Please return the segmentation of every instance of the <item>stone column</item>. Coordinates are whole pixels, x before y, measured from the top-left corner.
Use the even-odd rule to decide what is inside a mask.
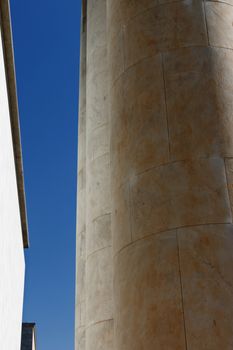
[[[89,0],[87,4],[87,126],[86,130],[87,162],[87,182],[86,215],[87,230],[86,245],[86,350],[112,350],[112,345],[113,316],[112,309],[112,252],[111,219],[110,176],[110,149],[109,126],[108,101],[108,82],[106,28],[106,0]]]
[[[206,350],[233,349],[233,237],[232,216],[233,194],[233,103],[233,4],[231,0],[221,1],[200,1],[108,0],[108,15],[109,31],[108,40],[110,72],[111,112],[112,224],[114,267],[114,330],[115,350]]]
[[[85,342],[86,334],[86,295],[85,291],[86,277],[86,202],[86,1],[83,2],[82,14],[80,50],[80,78],[79,101],[79,119],[78,142],[78,190],[77,223],[76,254],[76,290],[75,331],[75,350],[85,350],[86,348]]]

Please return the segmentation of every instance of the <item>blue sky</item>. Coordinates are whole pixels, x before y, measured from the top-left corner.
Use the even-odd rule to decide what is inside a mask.
[[[76,179],[78,95],[79,51],[80,13],[81,9],[80,0],[11,0],[11,6],[19,105],[28,215],[30,240],[31,247],[26,253],[26,281],[24,315],[24,322],[37,322],[37,336],[38,350],[74,350],[74,305],[75,273],[75,236],[76,204]]]

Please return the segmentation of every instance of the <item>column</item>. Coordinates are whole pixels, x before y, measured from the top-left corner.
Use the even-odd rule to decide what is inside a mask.
[[[112,274],[112,248],[111,225],[111,206],[110,183],[110,147],[109,124],[108,101],[108,82],[106,28],[106,0],[89,0],[87,6],[87,112],[86,139],[87,161],[87,186],[86,209],[87,234],[86,241],[86,350],[111,350],[113,339]]]
[[[111,125],[111,154],[112,224],[114,267],[114,332],[115,350],[197,350],[208,350],[231,349],[233,342],[233,236],[232,216],[233,194],[233,70],[233,1],[200,1],[109,0],[107,14],[109,29],[108,41],[110,76]]]
[[[81,29],[80,52],[80,77],[79,100],[79,119],[78,142],[78,175],[77,222],[76,254],[76,293],[75,322],[75,350],[86,350],[86,294],[85,290],[86,290],[86,235],[86,1],[83,1]]]

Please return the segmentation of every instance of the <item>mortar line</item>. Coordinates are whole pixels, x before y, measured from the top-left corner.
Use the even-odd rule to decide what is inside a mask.
[[[167,98],[166,86],[165,77],[165,73],[164,60],[163,53],[161,53],[162,69],[163,82],[164,88],[164,92],[165,110],[166,119],[167,129],[168,145],[168,149],[169,155],[168,153],[169,161],[171,158],[171,151],[170,138],[169,121],[168,115]]]
[[[123,250],[140,241],[141,241],[152,238],[154,236],[163,234],[180,229],[186,229],[199,227],[204,226],[223,225],[232,225],[232,221],[230,222],[222,222],[204,223],[196,224],[186,225],[170,228],[168,228],[165,230],[160,231],[156,232],[150,233],[127,244],[120,249],[114,254],[113,253],[113,258],[116,258]]]
[[[187,333],[185,317],[184,302],[183,288],[182,281],[181,270],[180,257],[180,253],[178,237],[177,229],[176,228],[176,233],[177,251],[178,258],[179,274],[180,283],[181,295],[181,303],[182,307],[183,321],[184,330],[185,344],[186,350],[188,349],[187,340]]]
[[[206,12],[206,1],[204,0],[203,3],[203,9],[204,13],[205,25],[206,29],[207,39],[208,46],[210,46],[210,39],[209,35],[208,24]]]
[[[228,180],[227,169],[226,160],[224,157],[224,165],[225,175],[227,188],[227,192],[229,204],[231,213],[231,217],[233,221],[233,210],[231,201],[230,196],[230,192],[229,194],[230,189],[230,185]]]

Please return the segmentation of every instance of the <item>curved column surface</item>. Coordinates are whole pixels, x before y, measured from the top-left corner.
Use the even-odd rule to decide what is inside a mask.
[[[86,131],[87,171],[86,224],[87,222],[86,252],[86,350],[112,350],[113,332],[112,287],[112,246],[111,227],[110,172],[110,148],[109,125],[108,100],[108,81],[106,29],[106,0],[89,0],[87,6],[87,127]]]
[[[80,78],[79,101],[79,119],[78,142],[78,196],[77,200],[78,204],[77,209],[77,221],[76,244],[76,294],[75,317],[75,350],[85,350],[86,348],[85,344],[86,332],[86,296],[85,289],[86,271],[85,273],[86,265],[86,13],[85,2],[83,8],[83,13],[81,35],[80,67]]]
[[[107,15],[109,27],[108,43],[110,72],[111,134],[112,224],[114,267],[114,332],[115,350],[195,349],[206,350],[231,349],[233,341],[233,276],[231,272],[233,267],[233,230],[232,221],[233,187],[233,35],[232,27],[233,15],[233,1],[221,1],[109,0]]]

